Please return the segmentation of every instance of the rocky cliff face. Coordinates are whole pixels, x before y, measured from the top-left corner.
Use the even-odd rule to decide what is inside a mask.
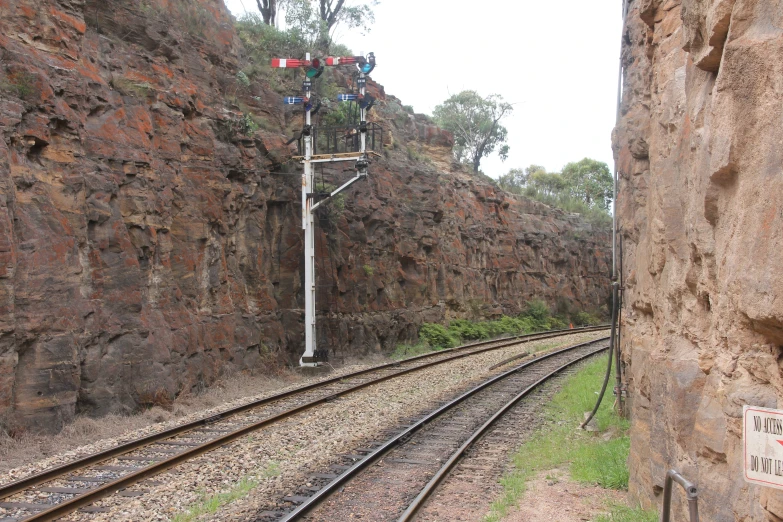
[[[111,410],[131,410],[210,383],[224,370],[271,371],[275,366],[297,359],[302,347],[302,306],[300,177],[285,173],[284,164],[292,153],[282,129],[294,127],[296,114],[286,111],[266,82],[241,87],[236,78],[244,57],[222,1],[148,0],[0,0],[0,199],[0,415],[17,425],[56,430],[77,412],[98,415]],[[318,217],[320,339],[335,355],[374,353],[415,337],[419,323],[475,313],[486,315],[517,311],[524,301],[538,295],[554,304],[561,298],[588,309],[602,304],[607,288],[608,237],[570,215],[524,199],[509,196],[451,166],[449,158],[450,137],[420,117],[409,115],[378,85],[371,86],[380,101],[373,113],[392,130],[384,156],[371,165],[371,180],[355,185],[339,209],[334,206]],[[349,175],[335,168],[323,173],[330,182]],[[251,111],[264,124],[257,130],[244,116]]]
[[[624,41],[625,89],[622,120],[615,139],[621,175],[619,213],[624,243],[625,295],[623,347],[629,368],[632,417],[631,491],[650,505],[660,493],[667,468],[674,467],[699,485],[702,519],[713,521],[783,520],[783,494],[744,483],[741,416],[743,404],[780,408],[783,391],[781,360],[783,337],[783,274],[779,257],[783,241],[783,130],[783,2],[776,0],[632,0]]]

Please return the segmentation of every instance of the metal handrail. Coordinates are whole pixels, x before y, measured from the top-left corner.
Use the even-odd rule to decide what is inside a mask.
[[[672,469],[667,472],[664,489],[663,508],[661,516],[661,522],[670,522],[671,508],[672,482],[676,482],[682,486],[686,493],[686,497],[689,505],[690,522],[699,522],[698,505],[698,492],[697,487],[686,479],[675,470]]]
[[[363,127],[366,136],[366,150],[381,153],[383,145],[383,127],[375,122],[369,122],[364,127],[357,125],[329,126],[313,126],[312,131],[313,155],[346,153],[360,151],[360,136]],[[298,155],[304,155],[304,136],[299,136],[298,141]]]

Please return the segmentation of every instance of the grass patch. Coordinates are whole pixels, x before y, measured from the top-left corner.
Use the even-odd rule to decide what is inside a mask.
[[[243,497],[258,485],[258,481],[254,478],[250,477],[245,477],[238,482],[232,487],[228,491],[211,495],[204,495],[193,505],[186,512],[177,514],[173,519],[173,522],[190,522],[196,520],[202,516],[216,513],[220,507]]]
[[[423,341],[415,344],[398,344],[394,352],[390,354],[390,358],[397,360],[407,359],[416,356],[431,352],[435,350],[427,343]]]
[[[633,508],[619,504],[614,504],[610,506],[610,513],[606,515],[602,515],[597,518],[595,522],[658,522],[658,516],[657,512],[644,510],[640,508]]]
[[[272,461],[262,473],[263,478],[271,478],[279,476],[281,473],[280,465],[277,461]]]
[[[514,470],[500,480],[505,492],[492,504],[490,514],[485,517],[484,522],[496,522],[505,517],[525,490],[527,481],[538,473],[569,464],[571,477],[576,481],[608,488],[626,490],[628,486],[629,471],[626,464],[630,445],[628,435],[629,421],[616,415],[612,407],[612,395],[606,395],[596,416],[597,424],[602,434],[581,431],[577,428],[584,418],[584,412],[592,410],[596,399],[596,392],[600,390],[607,362],[606,357],[602,357],[586,366],[567,380],[545,411],[546,426],[538,430],[518,451],[513,457]],[[613,435],[604,441],[606,432]],[[611,518],[606,520],[627,520],[622,518]],[[628,520],[646,521],[646,518]],[[618,516],[625,516],[618,509]]]

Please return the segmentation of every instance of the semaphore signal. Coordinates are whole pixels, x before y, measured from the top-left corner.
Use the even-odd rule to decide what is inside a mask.
[[[315,290],[315,252],[314,243],[315,231],[314,210],[356,182],[366,178],[368,174],[367,136],[368,128],[366,116],[376,100],[366,93],[366,75],[373,71],[376,65],[375,53],[370,53],[366,56],[311,58],[309,52],[304,60],[273,58],[271,64],[275,68],[304,68],[306,78],[302,83],[303,96],[286,96],[282,102],[286,105],[303,105],[305,113],[304,124],[301,137],[304,143],[302,190],[302,222],[305,238],[304,246],[305,268],[305,349],[300,361],[300,366],[318,366],[319,362],[326,359],[326,350],[317,350],[316,337]],[[313,156],[313,142],[314,128],[310,117],[321,108],[320,102],[314,107],[311,101],[312,89],[311,79],[317,78],[323,73],[325,66],[355,65],[360,74],[357,80],[358,94],[338,94],[338,101],[356,101],[359,106],[359,151],[350,153]],[[327,195],[316,194],[316,190],[313,163],[334,162],[355,161],[355,176]]]

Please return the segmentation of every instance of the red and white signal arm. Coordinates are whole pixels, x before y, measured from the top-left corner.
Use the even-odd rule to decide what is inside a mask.
[[[271,61],[271,66],[274,68],[295,68],[309,66],[310,62],[306,60],[294,59],[287,59],[273,58]]]
[[[743,409],[744,478],[746,482],[776,489],[783,489],[783,410],[779,410],[745,405]]]

